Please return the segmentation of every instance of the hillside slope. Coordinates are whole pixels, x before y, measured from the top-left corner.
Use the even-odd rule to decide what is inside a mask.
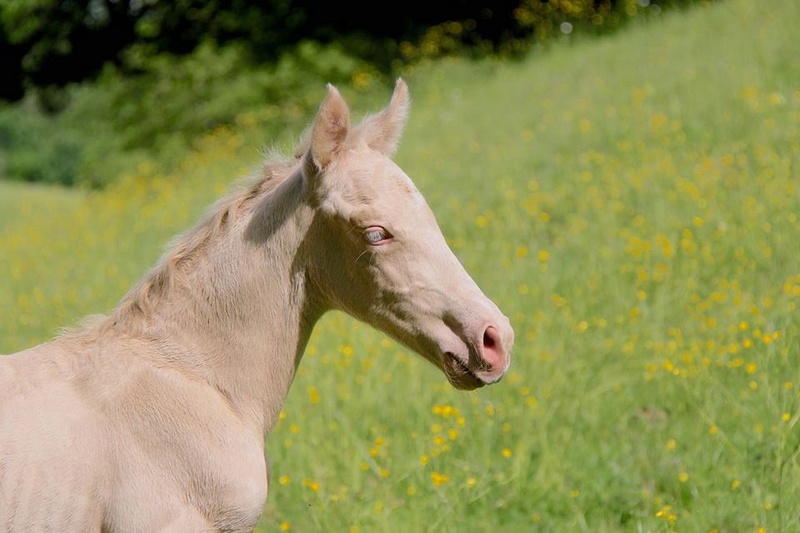
[[[800,64],[796,59],[800,4],[792,0],[761,2],[730,0],[675,13],[604,38],[559,42],[517,63],[442,61],[406,74],[413,98],[412,116],[397,159],[426,195],[452,247],[482,287],[511,316],[518,338],[511,373],[501,384],[470,394],[453,391],[431,366],[378,333],[339,314],[326,315],[312,339],[276,431],[266,440],[272,467],[270,498],[262,521],[263,531],[790,531],[800,527],[799,397],[800,199]],[[40,342],[87,313],[107,311],[158,256],[169,238],[192,223],[214,197],[258,164],[260,149],[271,142],[244,126],[212,132],[177,171],[164,176],[156,163],[135,168],[115,188],[90,196],[68,212],[31,212],[0,238],[0,353]],[[364,102],[385,102],[389,90],[364,95],[343,86],[356,115],[372,110]]]

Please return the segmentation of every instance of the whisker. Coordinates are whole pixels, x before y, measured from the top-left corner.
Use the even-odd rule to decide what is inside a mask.
[[[354,264],[357,264],[361,257],[370,252],[370,250],[366,249],[362,251],[356,259],[355,258]]]

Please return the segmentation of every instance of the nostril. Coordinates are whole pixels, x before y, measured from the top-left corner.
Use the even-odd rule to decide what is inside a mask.
[[[490,326],[484,333],[483,344],[485,348],[491,349],[495,348],[497,342],[495,336],[495,332],[494,328]]]
[[[490,370],[496,370],[505,366],[505,357],[498,330],[493,326],[488,326],[484,332],[483,337],[483,360]]]

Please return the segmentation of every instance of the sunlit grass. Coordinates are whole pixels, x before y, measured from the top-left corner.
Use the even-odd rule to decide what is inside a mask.
[[[798,304],[800,293],[800,184],[800,78],[795,39],[800,7],[790,0],[756,4],[737,0],[699,8],[592,42],[562,43],[519,64],[444,62],[408,75],[415,106],[397,159],[427,196],[452,247],[479,283],[513,320],[518,342],[511,372],[501,384],[472,393],[453,391],[430,365],[363,325],[336,313],[325,317],[313,337],[278,425],[266,444],[271,463],[270,497],[262,522],[263,531],[790,531],[800,527]],[[0,351],[15,350],[40,341],[89,312],[107,311],[157,257],[170,236],[188,226],[212,199],[257,162],[252,129],[216,132],[174,173],[160,177],[157,166],[137,168],[118,188],[89,198],[69,212],[33,213],[0,238]],[[388,91],[360,96],[344,88],[357,113]]]
[[[12,226],[19,222],[26,224],[38,214],[72,210],[84,196],[82,192],[77,190],[64,188],[43,186],[32,184],[4,181],[0,180],[0,232],[13,230]]]

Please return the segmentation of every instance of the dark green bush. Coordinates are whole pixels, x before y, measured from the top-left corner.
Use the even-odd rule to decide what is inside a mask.
[[[530,50],[530,44],[573,32],[587,33],[609,31],[627,20],[659,13],[663,5],[684,5],[706,0],[596,0],[504,0],[482,9],[482,2],[468,3],[453,11],[437,4],[424,13],[427,27],[418,21],[406,28],[400,23],[373,27],[363,12],[334,31],[323,15],[331,6],[308,11],[309,20],[292,19],[297,27],[285,27],[277,38],[261,26],[236,19],[212,16],[218,8],[229,15],[238,9],[235,5],[217,6],[208,2],[203,20],[192,25],[181,19],[181,7],[156,2],[164,17],[133,21],[118,17],[145,32],[113,61],[106,64],[98,78],[58,89],[58,84],[39,86],[17,107],[0,110],[0,160],[4,161],[1,178],[103,187],[144,157],[177,158],[199,135],[218,126],[232,124],[239,114],[259,116],[259,111],[271,106],[271,128],[274,133],[284,127],[288,116],[304,115],[318,103],[321,83],[330,82],[362,88],[377,79],[391,79],[396,71],[421,61],[448,55],[480,55],[489,53],[513,56]],[[14,9],[0,8],[0,20],[6,25],[24,16],[31,2],[22,2]],[[251,18],[264,24],[283,24],[287,22],[265,7],[250,7],[268,18]],[[46,28],[47,10],[62,4],[48,0],[33,21]],[[297,30],[311,24],[316,41],[297,40]],[[265,59],[264,46],[280,37],[272,57]],[[178,42],[172,27],[189,31],[187,40]],[[413,2],[404,6],[404,16],[422,6]],[[293,13],[291,0],[276,6]],[[207,33],[201,32],[204,23],[210,24]],[[38,106],[32,105],[33,95],[38,96]],[[243,38],[255,31],[253,39]]]
[[[47,115],[29,104],[0,112],[0,147],[6,155],[4,177],[15,180],[56,182],[68,185],[76,184],[96,188],[105,186],[144,157],[177,158],[190,147],[193,139],[218,126],[233,124],[236,117],[244,113],[260,116],[258,111],[270,106],[280,106],[270,117],[272,130],[280,130],[286,109],[305,115],[318,101],[323,82],[352,84],[373,77],[369,65],[346,55],[336,45],[324,46],[304,41],[273,65],[254,68],[243,48],[233,45],[223,48],[207,43],[184,58],[164,54],[149,58],[143,51],[132,49],[129,62],[138,66],[139,76],[127,76],[114,66],[108,66],[97,82],[72,86],[68,92],[70,103],[57,115]]]
[[[3,155],[3,163],[0,176],[21,181],[74,185],[83,150],[80,141],[72,132],[53,128],[52,122],[40,114],[26,109],[27,106],[10,106],[0,110],[0,145]]]

